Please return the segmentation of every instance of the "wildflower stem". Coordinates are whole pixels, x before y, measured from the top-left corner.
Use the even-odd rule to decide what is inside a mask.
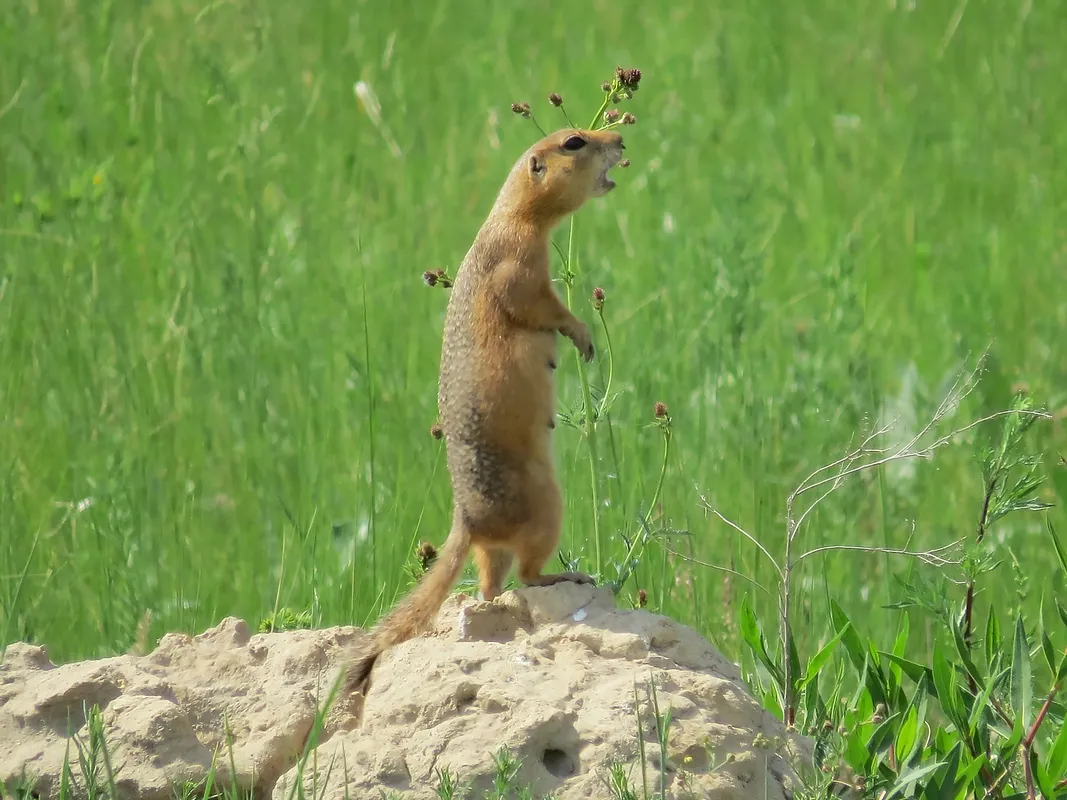
[[[602,570],[602,545],[599,518],[600,503],[599,494],[597,444],[595,436],[595,410],[593,406],[586,367],[582,355],[575,350],[575,356],[582,393],[584,429],[588,449],[590,472],[590,485],[593,514],[593,528],[595,548],[596,574]],[[572,295],[574,279],[577,275],[575,268],[574,251],[575,233],[575,221],[572,216],[569,227],[566,270],[571,277],[566,283],[567,306],[572,307]]]
[[[670,427],[664,427],[664,445],[660,471],[656,487],[648,508],[645,518],[646,525],[650,522],[653,512],[661,492],[664,483],[669,459],[671,439],[672,438]]]
[[[604,332],[608,362],[608,372],[601,402],[597,412],[597,419],[601,419],[604,414],[610,395],[610,391],[613,379],[614,365],[613,351],[609,329],[603,313],[603,308],[597,311]]]
[[[581,389],[583,409],[583,426],[589,455],[591,500],[593,509],[593,530],[595,546],[596,574],[600,573],[603,567],[601,530],[599,521],[600,505],[600,491],[598,471],[598,453],[595,427],[608,402],[608,390],[598,406],[594,406],[590,389],[588,373],[582,356],[576,352],[575,356]],[[572,215],[569,222],[567,253],[565,258],[564,273],[567,307],[573,309],[573,291],[577,271],[575,267],[575,219]],[[601,103],[589,126],[591,130],[604,129],[608,124],[602,119],[605,111],[619,92],[622,85],[620,75],[616,74],[605,93]],[[598,308],[608,347],[608,372],[607,389],[610,389],[613,372],[613,359],[611,351],[610,336],[602,314]],[[634,87],[641,76],[638,71],[632,70]],[[562,108],[562,99],[554,100],[550,97],[550,101]],[[662,486],[663,478],[662,470],[658,486]],[[656,498],[660,492],[657,486]]]
[[[610,101],[616,90],[616,86],[614,82],[613,83],[611,91],[607,92],[600,106],[590,124],[590,129],[597,130],[597,123],[601,120],[602,116],[609,105]]]
[[[623,585],[631,573],[630,566],[639,546],[647,544],[650,537],[649,524],[664,482],[670,452],[671,432],[669,427],[664,427],[664,449],[658,481],[648,509],[643,519],[643,531],[634,537],[623,562],[623,576],[615,586],[616,593],[620,592]]]

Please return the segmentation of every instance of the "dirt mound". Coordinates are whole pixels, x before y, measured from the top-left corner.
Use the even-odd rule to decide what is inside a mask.
[[[492,785],[502,745],[522,762],[514,783],[557,798],[607,797],[611,764],[622,764],[640,797],[642,779],[635,698],[639,703],[649,790],[658,790],[660,754],[650,686],[662,716],[669,714],[666,766],[670,797],[786,799],[798,783],[791,762],[811,757],[807,741],[791,735],[747,693],[736,668],[690,628],[643,610],[619,610],[609,590],[565,584],[507,592],[491,604],[456,594],[442,608],[433,634],[398,646],[379,661],[358,728],[354,703],[343,699],[333,706],[313,757],[298,763],[350,643],[362,633],[353,627],[252,635],[244,622],[230,618],[199,636],[166,635],[154,652],[53,666],[42,647],[11,644],[0,668],[0,781],[31,780],[43,798],[57,795],[65,756],[79,783],[78,748],[93,739],[87,709],[96,704],[116,785],[122,795],[149,799],[171,797],[176,784],[202,782],[214,762],[214,784],[253,788],[258,797],[292,797],[298,780],[322,799],[391,796],[433,799],[440,770],[447,769],[477,796]]]

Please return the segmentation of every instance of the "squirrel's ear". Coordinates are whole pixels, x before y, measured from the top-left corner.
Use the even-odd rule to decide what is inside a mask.
[[[535,154],[530,156],[528,167],[531,175],[539,180],[545,174],[546,166],[544,159],[540,156]]]

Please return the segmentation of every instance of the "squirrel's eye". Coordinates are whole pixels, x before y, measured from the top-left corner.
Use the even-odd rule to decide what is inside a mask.
[[[586,140],[580,136],[575,135],[568,138],[563,144],[564,149],[572,151],[576,151],[585,146]]]

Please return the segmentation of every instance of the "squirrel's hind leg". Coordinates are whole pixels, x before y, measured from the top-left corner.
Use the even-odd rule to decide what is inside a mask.
[[[474,558],[479,574],[479,587],[482,599],[490,602],[502,592],[504,581],[512,565],[513,559],[513,554],[509,550],[487,547],[476,542],[472,547]]]

